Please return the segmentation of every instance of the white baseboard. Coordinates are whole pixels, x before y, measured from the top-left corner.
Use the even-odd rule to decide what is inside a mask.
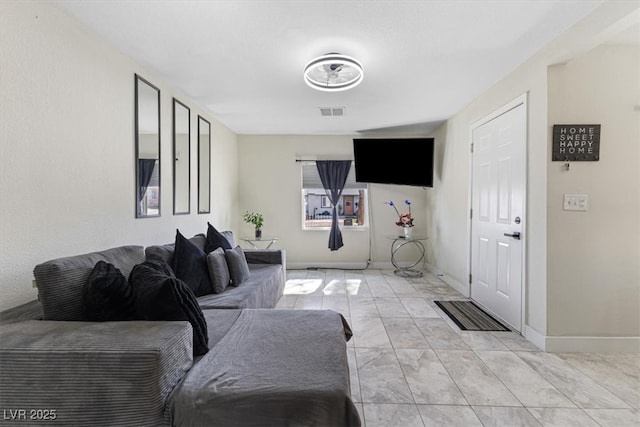
[[[532,343],[541,350],[545,352],[545,347],[546,343],[545,336],[527,325],[525,325],[523,334],[524,338]]]
[[[320,269],[329,269],[333,268],[338,269],[357,269],[362,270],[366,269],[367,261],[355,262],[291,262],[287,261],[287,269],[295,270],[306,269],[311,269],[315,268]],[[368,268],[372,269],[391,270],[396,269],[391,262],[372,262]]]
[[[367,261],[355,262],[291,262],[287,261],[287,269],[290,270],[311,269],[315,268],[320,269],[366,269]]]
[[[430,272],[435,275],[444,282],[466,297],[470,297],[470,290],[468,284],[464,284],[441,272],[434,266],[430,264],[425,262],[425,268]]]
[[[391,269],[395,269],[395,268],[391,262],[373,262],[370,267],[376,269],[387,270]]]
[[[547,336],[546,339],[545,351],[554,353],[567,352],[583,352],[606,353],[640,353],[640,337],[551,337]]]
[[[546,336],[528,326],[525,325],[524,337],[542,350],[551,353],[593,352],[594,353],[640,353],[640,337],[566,337]]]

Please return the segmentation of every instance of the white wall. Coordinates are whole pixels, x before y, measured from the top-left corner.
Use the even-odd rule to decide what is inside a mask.
[[[640,111],[634,110],[640,103],[640,44],[632,45],[603,45],[567,63],[549,68],[549,126],[556,124],[601,124],[600,159],[596,162],[572,162],[569,171],[564,171],[563,162],[550,162],[548,168],[548,334],[554,336],[574,336],[625,337],[640,336]],[[588,195],[589,208],[587,212],[563,211],[563,197],[564,193],[583,193]]]
[[[174,241],[176,227],[188,236],[205,231],[207,220],[223,230],[237,225],[237,157],[236,136],[202,110],[184,94],[166,85],[160,78],[117,51],[52,4],[43,2],[1,1],[0,6],[0,216],[0,285],[2,289],[1,310],[36,298],[37,294],[31,283],[33,266],[46,260],[128,244],[147,245]],[[172,197],[171,100],[173,95],[191,107],[192,121],[191,135],[197,135],[197,113],[212,122],[212,210],[210,215],[196,215],[196,140],[192,141],[192,163],[191,215],[172,216]],[[135,219],[134,118],[134,73],[138,73],[161,89],[161,153],[162,205],[160,218]]]
[[[528,332],[542,338],[543,347],[545,337],[563,329],[555,323],[564,321],[550,311],[557,290],[550,288],[557,285],[552,245],[557,244],[560,237],[549,238],[548,224],[556,224],[558,212],[555,192],[548,193],[548,188],[555,186],[556,174],[546,170],[556,166],[550,160],[550,124],[547,115],[547,69],[552,64],[578,56],[603,41],[613,27],[637,10],[639,6],[630,2],[605,2],[576,26],[570,29],[521,65],[449,120],[436,131],[436,183],[427,200],[429,224],[428,233],[433,236],[432,251],[428,255],[428,262],[454,282],[467,283],[469,270],[469,196],[470,128],[473,123],[524,93],[528,93],[527,204],[525,223],[527,270],[525,280],[526,304],[525,322]],[[579,288],[573,278],[565,277],[573,282],[560,291],[565,297],[563,308],[558,305],[558,310],[566,310],[564,318],[582,310],[573,308],[581,302],[596,298],[600,292],[592,295]],[[572,260],[571,272],[585,267],[590,262],[589,271],[597,270],[599,278],[611,270],[609,266],[584,260]],[[609,322],[604,326],[589,330],[594,334],[611,334],[615,331],[628,333],[634,328],[620,329],[618,320],[611,322],[600,316],[601,321]],[[569,250],[579,247],[581,242],[571,241],[563,246]],[[601,111],[596,122],[605,121],[611,112]],[[582,107],[566,105],[580,114]],[[598,243],[605,243],[605,237],[599,234]],[[629,291],[624,297],[632,297],[638,294]],[[627,321],[634,321],[634,316],[626,316]],[[572,303],[566,304],[571,293]],[[548,275],[548,263],[553,266]],[[625,260],[633,264],[628,255]],[[630,197],[638,198],[637,192]]]
[[[355,268],[366,266],[371,246],[371,259],[376,267],[390,267],[390,248],[392,241],[387,236],[398,235],[400,229],[394,224],[398,217],[393,209],[384,202],[391,200],[401,205],[406,198],[412,201],[412,211],[416,217],[414,231],[416,235],[426,233],[426,217],[420,213],[426,211],[425,203],[427,190],[417,187],[390,185],[369,185],[370,206],[369,229],[363,230],[342,228],[344,247],[337,251],[330,251],[327,246],[329,230],[302,230],[301,169],[296,159],[353,159],[353,135],[330,135],[320,136],[298,135],[239,135],[238,140],[238,155],[241,160],[239,168],[239,206],[242,211],[260,211],[265,217],[263,236],[274,235],[279,237],[278,247],[286,248],[288,266],[327,266]],[[244,235],[253,235],[252,225],[242,223],[240,227]],[[416,253],[408,251],[404,254],[398,253],[400,261],[409,261]]]

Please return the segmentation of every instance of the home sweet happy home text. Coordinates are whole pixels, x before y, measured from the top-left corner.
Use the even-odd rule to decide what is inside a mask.
[[[599,161],[600,125],[553,125],[553,142],[552,161]]]

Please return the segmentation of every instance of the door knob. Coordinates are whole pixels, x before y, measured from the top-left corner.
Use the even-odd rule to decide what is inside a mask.
[[[515,232],[512,234],[504,233],[504,236],[511,237],[515,239],[516,240],[520,240],[520,232]]]

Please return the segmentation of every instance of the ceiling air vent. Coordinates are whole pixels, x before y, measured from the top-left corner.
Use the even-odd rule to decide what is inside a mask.
[[[345,114],[345,107],[319,107],[320,112],[323,117],[327,117],[344,116]]]

